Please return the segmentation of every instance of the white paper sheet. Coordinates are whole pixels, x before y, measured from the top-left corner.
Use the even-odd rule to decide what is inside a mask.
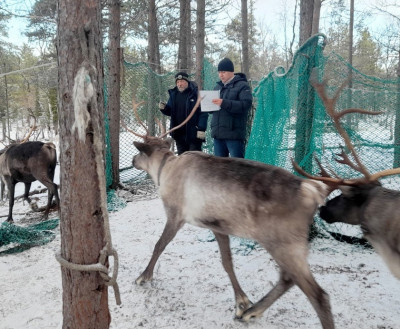
[[[220,107],[217,105],[212,103],[212,99],[220,98],[219,92],[218,90],[212,91],[201,90],[200,93],[200,97],[202,98],[201,103],[201,110],[202,112],[206,112],[219,111]]]

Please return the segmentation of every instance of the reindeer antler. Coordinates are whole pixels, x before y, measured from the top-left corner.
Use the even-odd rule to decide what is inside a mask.
[[[192,110],[188,116],[182,123],[167,131],[161,127],[162,125],[161,126],[158,120],[158,124],[160,125],[161,134],[158,138],[163,138],[173,131],[177,130],[178,129],[187,123],[193,116],[199,107],[201,100],[205,97],[201,98],[198,94],[198,98],[196,103]],[[121,118],[121,125],[128,131],[138,137],[145,139],[149,137],[147,128],[140,119],[137,110],[138,106],[145,102],[142,101],[138,103],[137,104],[133,98],[133,108],[135,116],[140,125],[146,130],[146,135],[139,134],[128,128],[124,121]]]
[[[30,114],[29,113],[29,117],[32,117],[34,121],[32,125],[31,124],[30,129],[28,133],[22,140],[20,143],[20,144],[24,143],[28,141],[32,133],[37,129],[36,122],[36,118],[34,114],[33,113],[32,109],[29,108],[28,110]]]
[[[192,110],[188,116],[182,123],[167,131],[160,135],[159,138],[163,138],[164,137],[168,134],[178,129],[187,123],[193,116],[197,110],[199,106],[201,101],[204,97],[200,97],[200,95],[198,95],[197,101],[195,105]]]
[[[354,147],[348,134],[341,124],[340,119],[345,115],[352,113],[358,113],[372,115],[377,115],[384,112],[374,112],[357,108],[349,108],[339,112],[335,110],[335,107],[340,94],[349,81],[347,79],[338,89],[333,98],[328,98],[326,91],[327,79],[324,79],[322,83],[318,82],[316,78],[316,73],[314,69],[311,76],[310,82],[317,92],[321,99],[325,107],[327,114],[331,117],[338,132],[343,139],[352,156],[354,159],[355,163],[351,161],[349,157],[342,147],[341,153],[337,154],[340,158],[334,159],[338,162],[344,164],[361,173],[365,177],[353,179],[344,179],[335,174],[335,178],[330,176],[328,172],[323,167],[320,161],[316,159],[321,171],[319,176],[314,176],[304,171],[292,158],[292,163],[296,171],[302,175],[308,178],[322,181],[332,186],[343,185],[356,185],[362,183],[368,183],[376,181],[379,178],[400,173],[400,168],[388,169],[371,175],[361,161]]]
[[[122,118],[121,121],[121,125],[129,132],[135,135],[135,136],[145,139],[148,134],[148,129],[144,124],[140,118],[138,112],[138,107],[146,102],[142,101],[139,102],[137,104],[134,96],[132,99],[132,105],[134,114],[136,119],[141,126],[145,129],[146,133],[145,135],[141,134],[138,133],[130,129],[123,120]]]
[[[142,120],[140,118],[138,112],[138,107],[143,104],[145,103],[145,101],[141,101],[138,103],[136,103],[135,98],[134,96],[132,99],[132,105],[134,113],[135,116],[138,122],[145,130],[147,135],[149,131],[148,130],[148,129],[144,124]]]
[[[155,120],[160,130],[161,134],[164,134],[166,132],[166,128],[165,127],[162,123],[158,118],[155,118]]]
[[[357,165],[352,164],[350,160],[344,152],[342,152],[343,160],[337,161],[339,162],[347,164],[354,169],[360,172],[368,179],[370,178],[370,174],[365,166],[361,162],[355,149],[347,132],[342,126],[340,122],[341,117],[347,114],[352,113],[360,113],[364,114],[377,115],[383,112],[373,112],[362,109],[354,108],[350,108],[340,112],[336,111],[335,107],[340,94],[349,81],[348,79],[342,83],[336,92],[333,98],[329,98],[327,95],[326,90],[327,79],[324,79],[322,83],[317,82],[315,69],[312,73],[310,80],[311,85],[314,87],[321,99],[326,109],[327,114],[331,117],[338,132],[343,139],[347,148],[349,149]]]

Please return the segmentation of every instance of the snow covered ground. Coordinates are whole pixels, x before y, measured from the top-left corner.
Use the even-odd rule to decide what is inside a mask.
[[[321,328],[318,317],[303,293],[296,286],[283,296],[264,313],[263,317],[254,320],[247,324],[234,320],[234,305],[233,292],[227,276],[222,267],[217,244],[208,231],[187,225],[180,231],[161,257],[155,269],[153,281],[142,286],[135,285],[134,281],[145,268],[150,258],[153,248],[161,233],[165,223],[165,215],[160,199],[153,195],[129,202],[125,208],[110,214],[113,243],[119,254],[120,262],[118,280],[123,304],[117,307],[112,288],[109,292],[109,305],[112,318],[111,329],[151,328],[198,329],[230,328],[235,329],[256,329]],[[400,284],[390,273],[378,255],[372,251],[365,250],[329,239],[319,239],[312,243],[309,260],[316,279],[330,296],[336,327],[342,329],[367,328],[391,329],[400,328]],[[60,267],[54,256],[60,247],[60,237],[57,229],[56,239],[46,245],[33,248],[18,254],[0,256],[0,329],[50,329],[62,328],[62,291]],[[257,246],[252,250],[235,238],[232,243],[236,272],[241,285],[253,302],[265,295],[278,278],[277,266],[266,251]],[[18,200],[15,212],[22,214],[28,210],[28,206]],[[7,214],[7,205],[1,205],[0,215]],[[23,219],[16,215],[15,220],[17,225]]]

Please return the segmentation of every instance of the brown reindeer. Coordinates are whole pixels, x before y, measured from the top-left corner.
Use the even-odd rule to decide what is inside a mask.
[[[0,151],[0,173],[2,180],[1,185],[1,195],[3,198],[3,188],[5,183],[7,185],[9,200],[9,213],[7,219],[8,222],[13,222],[12,214],[14,203],[15,185],[19,182],[25,183],[24,199],[30,203],[29,192],[32,182],[37,180],[47,187],[48,191],[48,201],[43,218],[47,218],[50,210],[53,197],[55,197],[57,205],[59,205],[58,187],[53,181],[57,161],[56,146],[52,143],[45,143],[38,141],[28,141],[31,134],[35,128],[35,124],[33,124],[29,133],[21,142],[12,144]]]
[[[339,188],[342,193],[329,201],[320,208],[320,217],[329,223],[338,222],[361,226],[364,236],[382,257],[395,277],[400,278],[400,213],[399,209],[400,203],[400,192],[382,187],[378,179],[386,176],[400,174],[400,168],[389,169],[371,175],[361,161],[351,142],[350,138],[340,122],[341,117],[349,113],[379,114],[382,112],[371,112],[359,109],[349,109],[339,112],[334,109],[340,93],[345,84],[340,87],[333,98],[328,98],[326,91],[326,81],[319,83],[313,80],[311,82],[324,104],[327,112],[334,122],[335,126],[342,137],[354,160],[353,163],[343,149],[336,161],[349,166],[364,176],[353,180],[339,177],[336,173],[331,174],[318,162],[323,177],[318,177],[308,174],[294,162],[294,166],[297,171],[306,177],[319,180],[331,185],[331,189]]]
[[[307,261],[308,249],[308,233],[315,211],[324,200],[328,191],[327,186],[320,182],[301,178],[281,168],[246,159],[218,157],[196,151],[186,152],[177,157],[170,149],[170,142],[159,138],[168,135],[169,131],[158,137],[140,135],[144,141],[133,143],[140,153],[133,157],[133,166],[148,173],[158,187],[167,215],[167,221],[163,232],[154,249],[151,259],[143,273],[135,281],[140,285],[152,280],[154,267],[160,255],[182,226],[186,223],[209,229],[214,233],[220,249],[223,266],[229,277],[234,291],[236,306],[236,318],[246,321],[259,316],[280,297],[296,284],[306,295],[317,313],[323,328],[328,329],[335,328],[328,295],[315,281]],[[280,278],[271,291],[253,305],[242,289],[235,275],[229,241],[229,235],[253,239],[265,248],[276,261],[280,269]],[[196,111],[201,97],[192,112]]]

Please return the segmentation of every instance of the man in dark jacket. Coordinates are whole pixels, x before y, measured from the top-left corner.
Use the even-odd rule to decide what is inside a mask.
[[[159,107],[162,113],[171,117],[170,124],[170,128],[174,128],[183,122],[188,116],[196,103],[198,95],[198,88],[195,82],[189,80],[188,74],[184,72],[180,72],[175,75],[176,86],[168,91],[170,96],[167,104],[160,102]],[[185,125],[171,133],[172,138],[175,140],[177,148],[178,155],[186,151],[202,151],[202,144],[205,140],[205,132],[207,127],[208,113],[206,112],[201,112],[200,106],[193,116]]]
[[[252,104],[252,95],[251,90],[244,73],[234,73],[234,66],[232,62],[229,58],[224,58],[218,65],[218,72],[220,80],[214,89],[220,91],[220,98],[211,100],[213,103],[221,107],[219,111],[212,112],[211,131],[211,135],[214,139],[214,154],[218,156],[229,157],[227,156],[244,158],[245,152],[246,124],[247,125],[248,112]]]

